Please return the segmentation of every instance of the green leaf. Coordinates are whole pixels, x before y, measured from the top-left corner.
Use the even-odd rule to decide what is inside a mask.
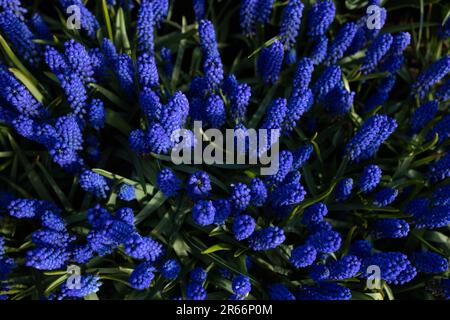
[[[29,180],[36,192],[41,198],[43,200],[53,201],[53,200],[49,193],[47,189],[36,172],[32,167],[25,155],[24,155],[12,136],[8,133],[8,137],[12,146],[24,168],[27,173]]]
[[[267,47],[274,43],[275,41],[276,40],[281,38],[278,36],[276,36],[268,40],[261,46],[252,52],[247,58],[249,59],[253,57],[255,55],[259,53],[262,49]]]
[[[267,109],[269,104],[270,104],[278,86],[278,83],[277,83],[271,87],[261,102],[257,110],[251,119],[248,124],[248,128],[256,128],[264,115],[265,115]]]
[[[128,103],[121,99],[115,94],[109,90],[99,85],[94,83],[90,83],[89,86],[93,87],[95,89],[103,95],[115,105],[124,110],[128,111],[129,109],[129,103]]]
[[[140,212],[136,215],[135,220],[136,225],[140,223],[146,219],[149,215],[160,207],[167,199],[167,197],[160,191],[158,191],[155,195],[144,207]]]
[[[96,293],[92,293],[84,297],[84,300],[99,300],[99,299]],[[106,0],[102,0],[104,1]]]
[[[383,282],[383,289],[386,293],[387,296],[389,300],[395,300],[394,294],[393,293],[391,289],[387,283],[385,282]]]
[[[233,245],[225,243],[221,243],[212,246],[202,251],[201,250],[201,254],[209,254],[218,251],[226,251],[231,250],[233,249]]]
[[[367,4],[367,0],[345,0],[345,5],[347,9],[351,10],[360,9],[366,6]]]
[[[284,225],[291,224],[295,224],[299,218],[299,215],[298,215],[301,211],[314,204],[321,201],[329,196],[333,191],[335,186],[336,186],[336,182],[334,182],[325,192],[314,198],[305,200],[297,206],[295,208],[284,223],[282,224]]]
[[[36,163],[39,169],[40,169],[47,181],[50,185],[55,193],[56,194],[63,205],[65,210],[68,211],[73,211],[73,209],[68,199],[65,194],[61,189],[56,182],[53,177],[42,164],[39,160]]]
[[[140,200],[148,194],[150,194],[154,192],[155,188],[150,184],[145,184],[145,190],[142,186],[140,182],[130,179],[124,177],[99,168],[95,168],[91,170],[109,179],[115,180],[124,183],[134,186],[136,190],[136,196],[137,200]]]
[[[112,26],[107,4],[106,0],[102,0],[102,9],[107,29],[108,36],[111,41],[113,41],[114,40],[113,35]]]
[[[53,281],[46,289],[44,293],[47,295],[49,294],[60,285],[68,278],[68,274],[67,273]]]
[[[117,17],[119,26],[121,43],[125,52],[130,55],[131,53],[131,48],[127,33],[126,26],[125,16],[122,8],[119,8],[117,13]]]
[[[449,248],[450,251],[450,237],[449,237],[442,233],[437,231],[427,231],[424,236],[424,240],[425,239],[429,241],[442,244],[444,248]]]
[[[106,123],[120,131],[127,136],[128,136],[132,129],[128,123],[119,113],[111,110],[112,109],[107,109],[106,118]]]
[[[33,83],[33,85],[37,86],[38,82],[34,77],[26,68],[20,61],[11,49],[8,44],[6,40],[0,35],[0,44],[7,56],[19,70],[21,70],[24,75]]]
[[[182,63],[183,58],[186,45],[186,39],[182,39],[179,44],[177,52],[177,55],[174,67],[172,74],[171,85],[171,87],[173,91],[176,89],[180,76],[181,69]],[[186,32],[186,19],[183,15],[182,20],[182,33]]]
[[[27,88],[37,101],[41,103],[42,104],[44,100],[44,96],[43,95],[36,86],[31,79],[24,74],[21,70],[14,68],[9,68],[9,69],[20,82]]]
[[[378,292],[372,293],[363,293],[355,291],[352,291],[352,296],[351,300],[384,300],[383,296],[382,294]]]

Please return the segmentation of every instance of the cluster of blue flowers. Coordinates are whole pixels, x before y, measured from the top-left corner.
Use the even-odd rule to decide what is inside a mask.
[[[309,6],[298,0],[275,4],[273,0],[241,0],[239,10],[240,34],[234,38],[250,46],[248,58],[238,56],[230,67],[223,35],[204,0],[192,2],[193,24],[171,22],[169,0],[107,1],[100,19],[82,0],[59,0],[61,11],[77,5],[81,14],[81,30],[56,30],[56,22],[25,8],[20,1],[0,1],[0,43],[5,53],[0,62],[0,145],[11,145],[17,154],[12,162],[13,181],[0,175],[6,190],[0,194],[0,251],[0,301],[21,290],[20,277],[30,268],[43,277],[62,276],[71,265],[83,266],[78,286],[51,278],[44,299],[78,299],[115,290],[112,281],[132,298],[162,298],[200,300],[218,297],[233,300],[268,298],[275,300],[350,300],[354,291],[371,298],[389,286],[416,285],[426,274],[426,289],[437,298],[450,298],[448,227],[450,223],[450,155],[447,142],[450,137],[450,116],[447,109],[450,98],[450,54],[430,62],[414,78],[404,76],[411,36],[408,32],[386,33],[382,28],[389,17],[378,1],[368,1],[379,8],[379,28],[369,28],[371,17],[367,11],[359,20],[342,22],[332,0],[318,0]],[[258,142],[258,155],[275,151],[274,144],[281,140],[276,173],[261,177],[256,166],[176,165],[169,163],[172,150],[206,146],[191,131],[196,120],[215,130],[235,129],[235,138],[255,129],[279,130],[280,134]],[[366,286],[373,265],[379,269],[384,288],[373,289]],[[390,104],[390,97],[402,96],[393,89],[407,78],[411,78],[405,99]],[[41,187],[36,170],[44,174],[58,200]],[[31,165],[24,160],[33,152],[22,151],[17,143],[39,149]],[[449,37],[449,18],[438,31],[441,38]],[[191,70],[184,70],[187,51],[192,59]],[[29,177],[33,190],[18,182]],[[18,165],[24,165],[24,177],[17,178]],[[251,156],[248,144],[244,144],[240,153]],[[117,27],[113,33],[110,20],[114,15]],[[165,37],[164,33],[172,28],[177,30]]]

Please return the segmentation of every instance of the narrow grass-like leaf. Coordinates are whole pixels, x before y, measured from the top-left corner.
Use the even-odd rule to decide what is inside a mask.
[[[102,0],[102,8],[103,14],[105,21],[106,26],[109,39],[112,41],[114,40],[113,38],[113,34],[110,16],[109,13],[107,4],[106,0]]]
[[[31,81],[29,77],[26,76],[21,70],[14,68],[9,68],[9,69],[20,82],[27,88],[37,101],[41,103],[42,104],[44,100],[44,97],[35,84]]]
[[[167,199],[167,197],[160,191],[158,191],[155,195],[144,207],[136,216],[135,219],[136,226],[137,225],[143,221],[148,218],[149,215],[160,207]]]
[[[231,250],[233,249],[233,245],[225,243],[221,243],[209,247],[201,252],[201,254],[208,254],[219,251],[226,251]]]
[[[266,95],[261,102],[257,110],[251,119],[248,124],[248,128],[256,128],[261,120],[265,114],[268,107],[268,106],[272,100],[272,99],[275,94],[278,84],[274,84],[269,90]]]
[[[115,105],[124,110],[129,110],[129,103],[119,98],[116,94],[105,88],[99,85],[94,83],[90,83],[89,85],[98,91],[103,95]]]
[[[0,35],[0,44],[8,58],[12,61],[17,68],[22,71],[25,76],[36,86],[38,82],[35,78],[27,69],[21,62],[9,46],[5,39],[4,39],[2,35]]]

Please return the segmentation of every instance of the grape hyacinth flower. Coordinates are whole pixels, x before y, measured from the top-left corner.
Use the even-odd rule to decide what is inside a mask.
[[[286,240],[283,230],[278,227],[274,226],[275,227],[271,226],[264,229],[259,230],[252,235],[249,240],[249,246],[252,250],[257,251],[274,249]]]
[[[320,231],[313,234],[309,236],[307,240],[307,244],[308,244],[315,248],[319,253],[332,253],[338,250],[340,247],[342,239],[340,234],[337,232],[331,230],[329,231]]]
[[[348,254],[357,256],[358,257],[362,259],[369,257],[372,255],[372,245],[369,241],[365,240],[355,240],[351,245]]]
[[[349,47],[357,31],[357,25],[352,22],[348,22],[350,23],[345,23],[339,31],[329,47],[325,61],[325,65],[330,65],[335,63],[342,58]]]
[[[313,85],[311,89],[315,95],[316,100],[319,102],[325,98],[328,93],[332,91],[335,87],[341,80],[342,75],[340,66],[336,65],[332,65],[327,67],[319,77]]]
[[[94,69],[92,64],[91,59],[85,47],[81,44],[72,39],[69,41],[65,42],[65,56],[72,69],[84,83],[88,83],[95,82],[94,77]]]
[[[362,193],[367,193],[371,191],[377,186],[380,181],[382,176],[382,172],[381,169],[376,165],[372,164],[365,167],[364,168],[361,177],[360,177],[358,182],[359,188]]]
[[[247,215],[240,215],[235,218],[233,223],[232,228],[235,238],[239,241],[241,241],[251,236],[252,235],[255,228],[255,221],[251,216]]]
[[[45,110],[41,104],[33,97],[26,87],[22,84],[8,71],[6,67],[0,64],[0,95],[2,99],[14,108],[15,112],[30,117],[35,118],[39,118],[45,116]]]
[[[351,162],[358,162],[368,159],[374,156],[382,144],[391,134],[397,128],[397,122],[393,119],[385,115],[376,114],[365,121],[361,127],[351,140],[348,143],[346,147],[346,152],[348,155]]]
[[[271,300],[296,300],[294,295],[290,292],[288,288],[281,284],[275,284],[269,287],[269,296]]]
[[[320,0],[313,4],[308,14],[308,18],[307,33],[310,37],[315,38],[324,35],[330,26],[334,19],[336,11],[333,1],[327,0]]]
[[[266,186],[262,180],[258,178],[253,178],[250,184],[250,189],[251,203],[255,206],[262,206],[264,205],[266,201],[268,196],[268,192]]]
[[[133,94],[135,87],[135,81],[133,61],[132,61],[131,57],[124,53],[118,56],[115,67],[116,69],[116,75],[123,90],[126,94],[130,96]]]
[[[139,52],[143,53],[147,53],[150,55],[154,55],[154,34],[153,36],[155,21],[154,10],[153,6],[156,5],[156,1],[147,0],[143,0],[140,7],[139,7],[136,30],[138,46],[137,48]]]
[[[257,10],[258,0],[242,0],[240,8],[240,26],[243,33],[248,36],[255,34],[255,29],[257,17]]]
[[[281,23],[280,30],[280,34],[281,38],[286,50],[291,49],[295,45],[296,41],[301,22],[302,14],[304,6],[300,0],[290,0],[284,10]]]
[[[159,78],[155,58],[151,55],[147,53],[144,53],[137,58],[137,69],[139,76],[139,82],[142,87],[146,87],[150,88],[155,87],[159,85]]]
[[[320,282],[313,285],[303,285],[297,295],[298,300],[349,300],[352,296],[351,292],[348,288],[332,282]]]
[[[205,0],[193,0],[193,7],[196,21],[199,21],[205,18],[205,10],[206,12],[205,5]]]
[[[310,278],[317,282],[323,281],[329,279],[330,275],[330,271],[328,267],[326,265],[320,264],[315,264],[311,266],[310,271]]]
[[[401,219],[378,219],[374,224],[371,231],[375,238],[379,239],[394,238],[402,238],[407,236],[409,232],[409,224],[405,221]]]
[[[174,259],[169,259],[163,263],[160,269],[161,269],[161,273],[163,277],[167,279],[172,280],[177,278],[179,273],[180,273],[181,268],[178,262]]]
[[[173,71],[172,53],[170,49],[165,47],[162,47],[160,51],[161,58],[163,61],[163,65],[164,73],[168,79],[171,79]]]
[[[316,258],[317,252],[313,246],[309,245],[303,245],[297,247],[292,250],[291,254],[290,261],[296,269],[297,268],[303,268],[309,266],[315,262]]]
[[[366,101],[364,106],[364,110],[366,111],[370,111],[374,109],[379,106],[381,106],[388,100],[390,92],[392,91],[396,82],[396,78],[393,76],[389,76],[387,77],[382,79],[377,88],[374,94],[369,97]]]
[[[343,83],[336,85],[336,87],[328,93],[325,97],[323,102],[325,110],[329,111],[332,115],[343,115],[349,112],[353,104],[354,97],[356,92],[350,92],[345,89]]]
[[[448,206],[444,205],[439,205],[431,206],[429,199],[423,198],[416,198],[407,203],[403,210],[414,217],[414,224],[417,229],[433,229],[443,227],[450,223],[450,214],[448,210]]]
[[[119,188],[117,195],[119,199],[126,201],[131,201],[135,199],[136,197],[135,190],[134,186],[124,183],[120,185]]]
[[[231,213],[231,205],[229,200],[222,199],[213,201],[213,205],[216,211],[214,218],[214,224],[219,225],[223,225],[230,215]]]
[[[327,214],[328,214],[328,210],[327,206],[323,203],[322,202],[318,202],[314,204],[305,209],[304,213],[302,217],[301,222],[304,224],[316,224],[322,221]]]
[[[450,72],[450,55],[448,55],[434,62],[431,66],[420,73],[416,80],[413,84],[411,88],[411,95],[415,96],[416,94],[421,99],[428,93],[429,88],[441,79]]]
[[[382,59],[388,52],[390,48],[393,41],[393,36],[388,33],[384,33],[386,34],[379,35],[368,48],[365,56],[362,61],[362,65],[360,69],[364,74],[368,74],[373,72]]]
[[[347,255],[336,261],[331,262],[326,265],[329,270],[329,275],[328,279],[333,280],[341,280],[351,278],[355,276],[360,270],[362,262],[357,256],[351,255]]]
[[[166,18],[168,14],[169,4],[169,0],[156,0],[152,1],[152,7],[153,11],[154,23],[157,28],[159,28],[164,19]]]
[[[416,252],[412,257],[412,262],[415,267],[420,271],[426,273],[441,273],[447,271],[449,266],[448,261],[446,258],[434,252],[429,251],[427,252]]]
[[[379,191],[379,192],[375,194],[374,203],[376,205],[380,207],[384,207],[394,202],[398,194],[398,190],[393,188],[384,188]]]
[[[292,205],[297,204],[303,201],[305,197],[306,192],[303,186],[297,181],[293,181],[285,184],[283,183],[279,186],[274,189],[271,195],[271,203],[273,208],[278,209],[282,209],[282,207],[286,207]]]
[[[190,276],[191,281],[199,283],[203,283],[206,279],[207,277],[207,273],[203,268],[199,267],[196,267],[191,271]]]
[[[181,188],[181,180],[177,178],[173,171],[167,168],[163,168],[158,174],[157,177],[157,181],[158,185],[161,190],[161,191],[165,196],[170,197],[177,195],[178,192]]]
[[[234,75],[230,74],[225,78],[223,85],[223,89],[226,93],[230,101],[230,112],[231,116],[239,122],[244,119],[249,102],[251,94],[251,90],[250,86],[245,83],[239,83]]]
[[[325,58],[327,54],[328,46],[328,39],[325,35],[321,35],[323,36],[319,36],[315,41],[314,45],[312,48],[310,53],[309,58],[313,61],[314,65],[319,65]]]
[[[231,193],[230,202],[233,208],[236,212],[240,212],[245,210],[248,206],[250,203],[251,197],[250,193],[251,193],[250,189],[246,184],[239,182],[240,183],[232,184],[231,187]]]
[[[306,145],[301,147],[295,151],[293,153],[293,159],[292,170],[298,170],[307,162],[311,155],[313,151],[313,147],[310,143]]]
[[[209,193],[212,189],[210,179],[207,173],[202,171],[198,171],[196,172],[190,176],[187,182],[187,191],[190,197],[194,199],[202,198],[207,197]]]
[[[92,193],[97,197],[102,198],[106,198],[110,189],[108,182],[104,177],[97,173],[89,170],[86,170],[80,174],[80,186],[86,191]]]
[[[336,201],[341,202],[347,200],[351,194],[353,187],[353,179],[351,178],[345,178],[338,182],[338,183],[335,188],[334,193],[335,193]]]
[[[47,40],[51,40],[52,38],[53,37],[47,24],[39,13],[35,12],[32,16],[30,20],[30,23],[31,27],[35,33],[40,39]]]
[[[26,12],[27,14],[27,9],[23,8],[20,0],[4,0],[0,1],[0,8],[4,11],[11,11],[15,15],[22,20],[23,20],[23,16]]]
[[[287,174],[288,174],[292,167],[293,159],[293,155],[290,151],[286,150],[284,150],[280,152],[279,157],[279,167],[277,173],[267,178],[266,183],[269,186],[276,186],[283,182]]]
[[[106,111],[104,107],[103,101],[99,99],[92,99],[88,108],[87,114],[87,118],[89,125],[93,127],[95,130],[99,130],[103,128],[105,123],[106,117]]]
[[[367,270],[367,267],[371,265],[376,265],[380,267],[381,271],[381,278],[390,284],[402,284],[406,283],[410,281],[416,276],[417,272],[411,263],[403,253],[397,252],[381,252],[373,255],[363,260],[362,270]],[[366,275],[363,274],[363,276],[368,276],[368,274]]]
[[[122,230],[119,230],[124,233],[123,238],[115,242],[124,243],[124,249],[125,253],[134,258],[139,260],[143,260],[153,262],[159,259],[163,253],[163,249],[162,245],[150,237],[144,237],[135,232],[133,234],[133,228],[125,223],[119,222],[118,224]]]
[[[200,283],[196,282],[190,282],[187,287],[186,292],[186,298],[189,300],[205,300],[207,295],[207,293]]]
[[[216,211],[215,207],[213,205],[212,201],[206,200],[199,200],[194,206],[192,210],[192,218],[194,222],[200,226],[207,226],[213,223],[214,223],[214,218]]]
[[[232,291],[237,295],[242,296],[246,296],[251,290],[251,285],[249,277],[241,275],[237,275],[239,276],[234,277],[232,281]]]
[[[282,65],[284,54],[284,48],[282,42],[276,39],[270,46],[262,49],[258,59],[257,68],[258,73],[262,78],[265,84],[273,84],[277,82]]]
[[[2,32],[11,43],[13,47],[20,56],[32,66],[37,66],[39,63],[41,58],[40,57],[41,50],[39,45],[33,41],[36,37],[24,22],[17,16],[11,11],[5,11],[0,13],[0,29]]]
[[[97,292],[102,284],[99,277],[91,274],[82,275],[80,281],[80,287],[75,286],[70,288],[65,280],[61,286],[61,298],[67,297],[70,298],[82,298],[89,295]]]
[[[438,109],[439,105],[438,101],[434,100],[427,102],[416,109],[412,115],[411,116],[411,128],[412,132],[416,133],[420,131],[425,125],[433,119]]]
[[[130,284],[134,289],[139,290],[143,290],[149,287],[154,277],[154,273],[152,272],[156,271],[156,269],[152,264],[152,263],[147,261],[138,265],[133,271],[130,276],[129,281]]]
[[[206,110],[205,110],[208,121],[213,128],[220,128],[225,124],[226,120],[226,111],[224,103],[221,97],[218,95],[212,94],[214,95],[209,96],[206,103]]]

